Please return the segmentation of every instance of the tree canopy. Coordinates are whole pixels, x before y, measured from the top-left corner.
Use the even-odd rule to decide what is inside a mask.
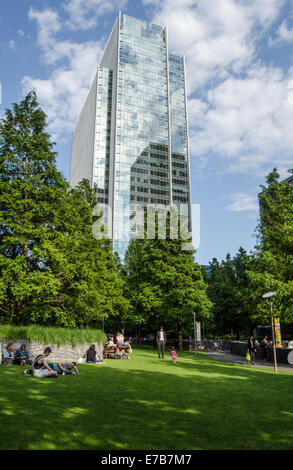
[[[93,219],[92,210],[97,201],[88,181],[82,181],[77,188],[71,189],[63,176],[57,169],[53,142],[46,130],[46,116],[39,106],[35,92],[31,92],[18,104],[14,104],[11,110],[6,110],[6,117],[0,121],[0,311],[2,323],[26,324],[30,323],[49,324],[73,327],[95,325],[110,314],[114,315],[124,309],[127,303],[123,296],[123,281],[117,276],[111,244],[106,239],[97,240],[93,237],[92,230]]]

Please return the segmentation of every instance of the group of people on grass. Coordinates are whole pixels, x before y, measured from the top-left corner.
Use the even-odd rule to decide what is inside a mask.
[[[26,365],[31,365],[32,369],[25,369],[23,374],[31,374],[37,377],[58,377],[58,375],[79,375],[78,368],[77,370],[76,362],[72,361],[72,362],[61,361],[57,363],[48,363],[47,358],[52,351],[49,346],[45,348],[42,354],[37,355],[34,361],[30,359],[25,343],[22,343],[19,349],[13,352],[13,343],[9,342],[3,350],[2,353],[2,363],[11,365],[14,364],[25,366]]]
[[[10,341],[2,351],[2,364],[32,365],[32,368],[24,370],[24,374],[32,374],[37,377],[57,377],[62,374],[80,375],[79,374],[75,361],[69,362],[63,361],[56,363],[48,363],[47,358],[52,351],[49,346],[44,349],[43,353],[38,355],[34,360],[30,360],[25,342],[21,344],[19,349],[13,352],[13,343]],[[114,342],[114,336],[110,336],[105,346],[106,357],[109,352],[115,352],[115,356],[130,358],[124,352],[132,353],[131,342],[131,338],[126,342],[123,334],[118,332],[116,336],[116,342]],[[162,326],[156,334],[156,340],[158,351],[158,358],[164,358],[164,354],[167,337]],[[247,352],[246,357],[248,364],[255,365],[256,343],[252,334],[247,341]],[[103,358],[97,352],[93,343],[86,352],[86,363],[98,363],[103,362]],[[268,361],[268,351],[270,346],[266,335],[260,345],[263,351],[263,360]],[[177,356],[176,350],[173,346],[170,352],[173,363],[176,364]]]
[[[2,363],[5,364],[16,364],[21,365],[32,364],[32,362],[29,358],[28,352],[27,352],[25,343],[22,343],[19,349],[17,349],[14,353],[13,348],[13,342],[9,342],[3,350],[2,353]]]
[[[107,358],[108,356],[118,358],[130,359],[129,353],[132,353],[131,342],[131,337],[129,337],[128,341],[126,341],[124,335],[119,331],[118,331],[116,336],[116,340],[114,343],[114,337],[113,335],[109,336],[108,340],[105,345],[105,357]]]
[[[32,369],[28,369],[23,372],[26,373],[32,373],[36,377],[58,377],[58,375],[68,375],[66,374],[75,375],[79,375],[79,374],[75,361],[68,363],[69,362],[48,363],[47,358],[52,351],[49,346],[44,349],[43,353],[38,355],[34,360]]]
[[[48,363],[47,357],[48,358],[52,351],[51,347],[47,346],[42,353],[38,355],[32,361],[29,357],[26,344],[22,343],[19,349],[15,351],[13,349],[13,342],[9,342],[2,351],[2,363],[11,365],[16,364],[24,366],[29,364],[33,367],[24,370],[24,374],[30,374],[36,377],[58,377],[58,375],[79,375],[79,372],[77,368],[76,362],[73,361],[69,362],[63,361],[56,363]],[[107,343],[112,347],[115,347],[118,351],[118,355],[120,348],[123,352],[125,351],[132,352],[131,346],[129,341],[125,342],[124,337],[119,331],[116,337],[117,344],[114,344],[113,337],[111,335]],[[86,352],[85,358],[85,362],[90,363],[103,363],[103,356],[99,355],[96,350],[93,343]]]
[[[24,366],[27,365],[32,365],[32,369],[25,369],[23,374],[31,374],[37,377],[45,377],[63,375],[69,374],[74,375],[79,375],[79,373],[75,362],[67,362],[63,361],[56,363],[48,363],[47,358],[52,351],[49,346],[45,348],[42,354],[40,354],[32,361],[29,357],[25,342],[21,344],[20,349],[13,351],[13,343],[9,342],[3,350],[2,353],[2,364],[16,364]]]

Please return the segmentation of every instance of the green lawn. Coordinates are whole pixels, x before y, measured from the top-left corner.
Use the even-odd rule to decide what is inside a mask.
[[[39,379],[22,374],[21,366],[0,366],[0,449],[114,449],[118,450],[151,449],[157,450],[194,449],[293,449],[293,373],[275,373],[270,371],[214,361],[207,358],[201,353],[196,356],[192,353],[179,353],[177,365],[173,365],[170,356],[158,361],[155,350],[147,348],[134,349],[131,360],[108,360],[106,365],[80,365],[80,376],[61,376],[57,379]]]

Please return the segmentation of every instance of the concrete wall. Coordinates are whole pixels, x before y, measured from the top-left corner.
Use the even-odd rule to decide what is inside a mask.
[[[86,352],[91,344],[95,344],[97,353],[102,355],[103,351],[103,343],[78,343],[75,348],[70,344],[64,344],[59,347],[57,345],[40,343],[33,341],[31,342],[19,340],[14,342],[12,347],[14,351],[20,348],[21,343],[25,342],[27,346],[27,350],[30,358],[32,360],[39,354],[41,354],[46,346],[51,346],[52,352],[48,357],[48,362],[73,361],[77,362],[80,357],[85,357]],[[13,340],[0,340],[0,363],[2,363],[2,348],[5,348],[8,342]]]

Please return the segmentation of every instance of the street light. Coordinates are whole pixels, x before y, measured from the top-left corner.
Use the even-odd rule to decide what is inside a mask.
[[[274,363],[274,369],[276,373],[277,371],[277,365],[276,352],[275,333],[275,325],[273,313],[273,302],[272,300],[268,300],[270,299],[277,293],[275,292],[268,292],[263,295],[262,298],[266,299],[270,307],[271,318],[272,332],[273,343]]]
[[[196,355],[196,313],[194,312],[192,312],[194,317],[194,349],[195,347],[194,351]]]

